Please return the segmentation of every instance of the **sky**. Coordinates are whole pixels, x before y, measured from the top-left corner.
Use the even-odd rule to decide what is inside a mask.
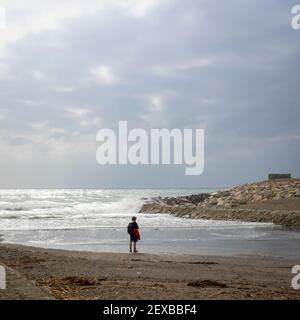
[[[300,178],[300,98],[300,31],[291,29],[292,9],[296,2],[287,0],[229,0],[225,1],[207,0],[71,0],[1,0],[0,5],[5,9],[6,27],[0,30],[0,188],[190,188],[231,186],[265,179],[270,172],[286,172]],[[205,166],[203,174],[196,176],[185,176],[185,165],[133,165],[101,166],[96,161],[96,151],[99,145],[95,136],[101,128],[116,128],[120,120],[127,120],[129,128],[205,129]]]

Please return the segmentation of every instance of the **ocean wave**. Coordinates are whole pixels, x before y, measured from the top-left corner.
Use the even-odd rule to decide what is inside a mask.
[[[10,207],[5,207],[0,210],[9,211],[28,211],[31,209],[23,207],[17,207],[19,206],[15,207],[14,206]]]
[[[47,201],[38,201],[34,200],[36,201],[18,201],[4,202],[0,202],[0,211],[17,211],[15,212],[22,211],[31,211],[45,209],[51,209],[68,207],[69,206],[62,202],[61,203],[57,202]]]
[[[180,194],[185,194],[185,191],[163,190],[4,190],[0,190],[0,228],[3,230],[12,230],[16,229],[23,230],[41,230],[48,229],[52,230],[63,229],[82,229],[86,228],[117,227],[127,226],[128,222],[132,215],[138,215],[143,227],[166,228],[204,228],[213,230],[217,228],[245,228],[258,226],[250,223],[197,220],[171,217],[167,214],[163,214],[151,215],[138,213],[139,210],[146,198],[150,198],[159,195],[164,196]],[[193,193],[189,189],[186,193]]]

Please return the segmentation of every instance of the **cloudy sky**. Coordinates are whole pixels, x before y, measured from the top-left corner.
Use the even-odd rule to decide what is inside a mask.
[[[229,186],[265,178],[269,172],[290,172],[295,176],[300,176],[300,80],[300,32],[291,28],[291,10],[296,1],[284,0],[185,0],[50,0],[2,0],[0,4],[6,9],[6,28],[0,31],[0,187],[4,188],[125,187],[200,187]],[[95,156],[98,145],[95,139],[98,130],[105,127],[116,128],[119,120],[127,120],[131,128],[205,128],[205,170],[201,176],[184,176],[184,166],[99,166]]]

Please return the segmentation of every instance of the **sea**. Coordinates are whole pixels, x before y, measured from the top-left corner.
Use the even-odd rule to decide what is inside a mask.
[[[138,213],[145,200],[154,197],[178,196],[217,191],[217,189],[206,189],[137,189],[31,189],[16,189],[0,190],[0,242],[5,243],[19,244],[47,248],[100,252],[128,252],[128,241],[127,226],[132,216],[136,216],[140,228],[141,240],[138,244],[138,248],[141,253],[164,254],[186,254],[228,256],[248,255],[275,256],[289,258],[300,258],[300,232],[289,230],[271,223],[254,223],[235,221],[222,221],[182,218],[174,217],[167,214],[146,214]]]

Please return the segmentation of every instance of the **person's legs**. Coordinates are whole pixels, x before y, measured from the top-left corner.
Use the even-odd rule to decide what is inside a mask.
[[[134,252],[138,252],[136,248],[136,244],[137,242],[135,240],[134,245]]]
[[[130,249],[130,254],[132,251],[132,241],[130,239],[130,247],[129,245]]]

